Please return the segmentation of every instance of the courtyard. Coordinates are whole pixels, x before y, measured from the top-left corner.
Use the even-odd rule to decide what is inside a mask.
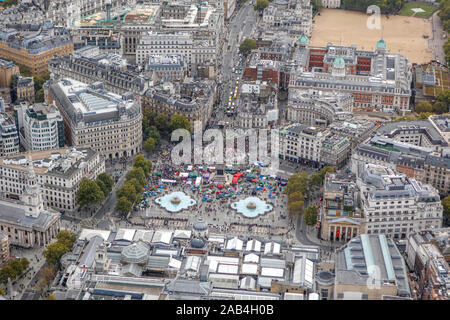
[[[367,21],[371,16],[364,13],[334,9],[322,9],[320,15],[316,15],[314,19],[314,23],[310,46],[314,46],[325,47],[328,42],[338,45],[342,45],[349,46],[353,44],[357,45],[357,50],[362,50],[375,51],[377,41],[382,38],[386,41],[388,51],[395,53],[399,53],[407,57],[411,63],[416,63],[420,64],[429,62],[434,57],[428,45],[429,40],[432,36],[432,30],[430,21],[426,19],[415,17],[388,15],[381,15],[381,30],[367,28]]]

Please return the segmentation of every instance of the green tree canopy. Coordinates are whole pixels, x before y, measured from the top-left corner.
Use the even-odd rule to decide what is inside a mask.
[[[134,179],[127,180],[125,184],[130,185],[132,185],[135,189],[137,195],[141,193],[142,191],[143,186],[137,179],[133,178]]]
[[[156,145],[156,142],[154,138],[150,137],[148,137],[144,144],[144,150],[147,152],[151,152],[155,149]]]
[[[99,203],[104,200],[104,195],[102,191],[96,182],[86,178],[84,178],[80,183],[79,188],[77,192],[77,200],[80,206],[82,207],[87,205],[91,205]]]
[[[286,187],[287,193],[288,195],[293,192],[300,192],[304,195],[307,195],[309,192],[308,186],[309,184],[309,178],[307,173],[305,172],[301,172],[303,173],[297,173],[290,176]]]
[[[5,296],[5,293],[1,287],[0,290],[0,296]]]
[[[106,187],[108,191],[108,193],[111,192],[114,185],[114,181],[110,175],[106,173],[102,173],[98,175],[97,180],[98,181],[102,181],[103,183]]]
[[[293,202],[289,202],[288,205],[288,211],[289,215],[293,216],[297,216],[301,215],[303,211],[303,207],[304,203],[303,201],[297,201]]]
[[[20,262],[22,265],[23,270],[25,271],[28,267],[30,263],[28,259],[24,257],[25,258],[21,258],[20,261]]]
[[[155,141],[157,146],[160,142],[161,137],[158,129],[154,126],[149,126],[148,129],[148,137],[152,137]]]
[[[47,247],[44,252],[44,257],[45,257],[48,264],[52,266],[58,265],[60,260],[62,256],[70,250],[70,249],[66,247],[67,246],[62,243],[58,241],[54,242],[47,246]]]
[[[314,205],[307,208],[306,208],[304,216],[304,220],[306,224],[310,226],[314,226],[317,222],[318,208]]]
[[[131,203],[134,203],[136,201],[137,197],[136,189],[135,186],[130,183],[126,182],[121,188],[117,190],[116,194],[118,199],[124,197],[128,199]]]
[[[12,268],[9,264],[0,269],[0,282],[4,284],[7,284],[8,280],[8,278],[11,278],[11,280],[14,280],[18,275],[13,267]]]
[[[132,209],[132,202],[131,202],[127,199],[128,198],[124,196],[120,198],[119,198],[116,204],[116,205],[115,209],[122,215],[126,216]]]
[[[257,44],[255,40],[247,38],[246,38],[240,45],[239,49],[240,53],[246,56],[253,50],[257,48]],[[266,1],[268,0],[263,0]]]
[[[105,197],[109,194],[108,188],[106,186],[102,181],[97,179],[97,180],[94,182],[98,185],[102,192]]]
[[[167,115],[161,113],[157,115],[154,121],[155,125],[159,131],[161,133],[165,134],[169,133],[170,128],[170,124],[169,119]]]
[[[145,177],[144,170],[140,167],[134,167],[127,173],[126,177],[127,181],[133,179],[133,178],[137,180],[138,180],[141,185],[145,185],[146,180],[145,179],[146,175]]]
[[[75,242],[76,240],[76,235],[75,233],[68,230],[60,230],[56,236],[57,240],[57,241],[63,244],[70,250]]]
[[[255,10],[262,12],[265,8],[269,6],[269,1],[267,0],[257,0],[256,3],[256,5],[254,7]]]
[[[433,111],[433,107],[432,104],[426,101],[421,101],[415,106],[414,110],[416,113],[431,112]]]
[[[143,154],[140,154],[135,157],[133,164],[133,169],[137,168],[141,168],[143,171],[145,177],[150,177],[153,166],[152,162],[150,160],[146,160]],[[134,177],[130,175],[129,179],[127,174],[127,180],[128,180]],[[142,184],[143,186],[145,183],[145,179]],[[136,178],[140,181],[139,178],[135,177]]]
[[[293,202],[300,201],[304,202],[305,199],[302,193],[298,191],[296,192],[292,192],[292,193],[288,195],[288,201],[289,203]]]
[[[441,202],[442,202],[444,216],[447,221],[450,219],[450,196],[446,196],[448,197],[443,198]]]
[[[189,131],[190,131],[190,123],[187,117],[181,114],[175,113],[177,114],[172,115],[170,123],[170,127],[171,131],[173,131],[177,129],[185,129]]]
[[[44,89],[42,88],[36,92],[35,95],[35,102],[37,103],[41,103],[45,102],[45,100]]]
[[[17,276],[23,273],[24,269],[22,263],[18,260],[14,259],[9,262],[9,266],[11,266],[14,270]]]

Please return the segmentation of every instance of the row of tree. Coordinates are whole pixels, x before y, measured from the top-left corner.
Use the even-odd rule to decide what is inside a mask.
[[[428,113],[441,114],[449,112],[450,100],[450,90],[446,90],[441,92],[436,96],[436,100],[433,105],[430,102],[426,101],[422,101],[417,104],[416,105],[414,109],[415,112],[420,114],[421,113]]]
[[[90,206],[95,205],[101,203],[112,190],[114,182],[110,175],[106,173],[100,173],[95,181],[87,178],[82,179],[78,190],[76,196],[80,207]]]
[[[366,12],[368,7],[372,5],[375,5],[379,7],[382,13],[387,14],[391,14],[399,12],[403,6],[405,1],[403,0],[342,0],[341,4],[341,8],[349,10],[361,11]]]
[[[450,0],[441,0],[440,6],[440,10],[438,14],[442,21],[443,29],[445,31],[450,34]],[[445,59],[448,65],[449,63],[450,65],[450,39],[448,40],[447,40],[443,48],[444,49]]]
[[[57,241],[50,244],[47,247],[44,251],[44,256],[48,265],[52,266],[59,266],[60,258],[67,252],[71,251],[72,247],[76,240],[76,234],[70,231],[66,230],[62,230],[56,235]]]
[[[148,152],[153,151],[156,146],[160,144],[161,137],[168,137],[174,130],[179,129],[185,129],[190,131],[190,123],[186,116],[177,113],[172,115],[170,118],[165,114],[158,114],[148,108],[144,108],[143,113],[143,118],[142,125],[144,141],[144,150]]]
[[[286,187],[288,198],[288,213],[292,216],[304,215],[305,221],[308,225],[314,225],[317,220],[317,207],[313,205],[304,210],[305,195],[307,196],[313,191],[322,186],[325,176],[329,172],[335,172],[332,167],[326,166],[320,172],[309,175],[306,172],[298,173],[291,175],[289,179]]]
[[[14,259],[9,261],[9,263],[0,269],[0,283],[5,284],[7,284],[9,278],[12,280],[16,279],[19,276],[27,269],[29,265],[29,261],[25,258],[21,258],[20,260],[18,259]]]
[[[444,222],[447,226],[450,222],[450,196],[448,196],[441,200],[441,202],[443,207],[444,218]]]
[[[141,200],[142,192],[142,188],[146,183],[151,174],[152,169],[153,165],[151,161],[145,159],[144,155],[140,154],[135,157],[132,169],[127,173],[126,177],[126,181],[122,187],[116,191],[117,199],[118,199],[115,208],[118,212],[125,216],[132,210],[134,203]]]

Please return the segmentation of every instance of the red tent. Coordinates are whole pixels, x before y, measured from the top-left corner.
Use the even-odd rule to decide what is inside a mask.
[[[224,185],[220,184],[219,183],[218,188],[222,189],[220,188],[223,188],[223,186]]]

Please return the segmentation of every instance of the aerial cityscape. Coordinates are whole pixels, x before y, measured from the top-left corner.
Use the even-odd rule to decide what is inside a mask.
[[[279,300],[450,300],[450,28],[450,0],[104,0],[0,0],[0,304],[12,300],[141,300],[264,301],[255,309],[223,309],[221,314],[273,314],[272,304]],[[175,314],[213,316],[218,310],[181,304]]]

